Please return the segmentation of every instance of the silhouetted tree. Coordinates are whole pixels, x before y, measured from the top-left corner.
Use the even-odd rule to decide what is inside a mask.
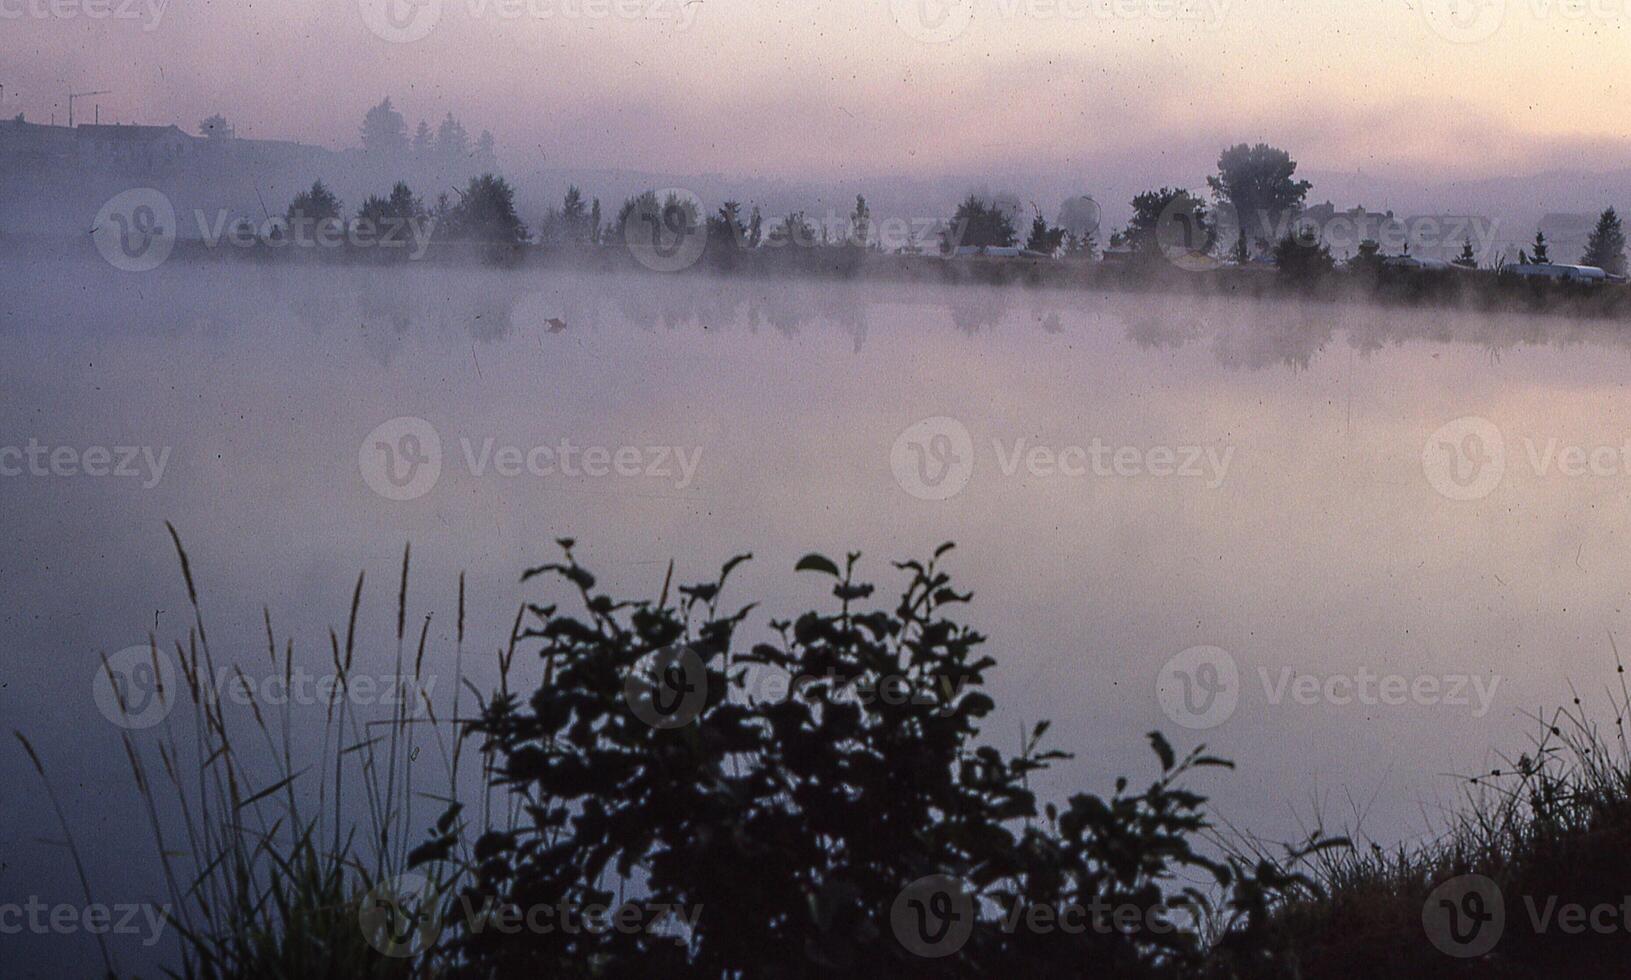
[[[1543,232],[1539,230],[1533,243],[1533,251],[1529,259],[1533,264],[1542,265],[1550,263],[1548,244]]]
[[[603,225],[602,211],[600,199],[597,197],[592,200],[590,219],[590,240],[593,244],[600,245]]]
[[[449,168],[457,168],[466,164],[469,153],[469,139],[466,130],[449,112],[437,131],[435,146],[435,154],[440,165]]]
[[[308,190],[298,193],[290,204],[287,214],[288,219],[292,222],[304,218],[308,223],[340,218],[342,210],[342,201],[319,179]]]
[[[752,210],[748,225],[748,236],[747,241],[749,249],[757,249],[763,241],[763,217],[760,209],[756,204]]]
[[[1301,285],[1312,285],[1329,275],[1334,269],[1335,261],[1329,250],[1310,229],[1300,233],[1288,235],[1276,245],[1273,256],[1280,275],[1283,279]]]
[[[578,187],[572,184],[565,195],[560,215],[560,238],[563,242],[576,245],[584,244],[590,240],[590,222],[588,208]]]
[[[850,217],[850,227],[849,234],[851,243],[864,248],[870,243],[872,222],[871,212],[864,196],[858,195],[856,199],[856,206]]]
[[[1625,275],[1627,271],[1626,238],[1621,220],[1613,207],[1603,212],[1596,227],[1589,238],[1586,251],[1581,260],[1583,264],[1598,267],[1613,275]]]
[[[1262,243],[1276,241],[1285,215],[1299,210],[1311,185],[1308,181],[1295,180],[1296,163],[1286,151],[1261,143],[1254,146],[1239,144],[1224,150],[1220,155],[1217,174],[1208,178],[1208,184],[1217,203],[1232,208],[1239,223],[1239,241],[1235,246],[1236,253],[1250,254]]]
[[[1056,254],[1064,244],[1066,233],[1064,228],[1050,227],[1039,210],[1035,215],[1025,247],[1028,250],[1051,256]]]
[[[1471,239],[1467,236],[1464,241],[1462,252],[1457,258],[1453,260],[1453,264],[1471,269],[1476,269],[1478,265],[1477,256]]]
[[[409,145],[404,117],[394,109],[390,98],[386,97],[377,105],[367,111],[361,129],[361,138],[364,151],[371,155],[390,160],[400,159],[406,155]]]
[[[397,182],[388,196],[383,198],[376,195],[370,195],[359,209],[358,217],[374,222],[378,227],[391,219],[400,219],[405,220],[423,218],[427,213],[423,201],[413,193],[405,182]]]
[[[499,162],[496,153],[496,141],[490,131],[483,130],[477,140],[475,146],[472,159],[472,165],[479,172],[496,172],[499,168]]]
[[[740,220],[741,204],[735,201],[726,201],[708,222],[708,254],[724,254],[738,250],[747,238],[747,230]]]
[[[489,174],[471,178],[459,201],[449,209],[447,235],[454,239],[502,245],[520,244],[528,232],[515,211],[513,190],[504,178]]]
[[[429,160],[434,144],[434,137],[431,129],[426,121],[421,120],[418,126],[412,141],[412,151],[416,161],[425,162]]]
[[[1112,244],[1131,248],[1136,254],[1146,257],[1161,256],[1163,246],[1181,252],[1207,252],[1213,243],[1206,202],[1184,188],[1163,188],[1136,195],[1131,203],[1134,213],[1126,228],[1113,237]]]
[[[199,130],[202,135],[211,139],[229,139],[234,137],[235,133],[234,129],[223,115],[216,113],[207,118],[200,123]]]
[[[1381,244],[1375,240],[1367,239],[1360,242],[1357,248],[1357,252],[1347,263],[1349,268],[1355,272],[1374,276],[1379,272],[1383,264],[1381,253]]]
[[[820,241],[821,233],[807,219],[804,211],[796,211],[785,216],[783,220],[772,228],[769,233],[769,244],[776,247],[792,246],[812,247]]]
[[[959,206],[950,220],[944,236],[945,251],[954,252],[959,246],[986,247],[1012,247],[1017,240],[1017,231],[1011,219],[1002,207],[995,203],[988,204],[972,193]]]

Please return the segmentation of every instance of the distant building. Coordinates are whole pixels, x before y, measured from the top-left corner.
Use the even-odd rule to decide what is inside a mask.
[[[1393,212],[1371,212],[1361,206],[1339,211],[1332,202],[1328,202],[1304,209],[1298,216],[1295,225],[1298,230],[1311,229],[1318,233],[1319,243],[1340,257],[1345,257],[1354,253],[1360,243],[1369,240],[1380,242],[1389,237],[1397,223]]]
[[[0,121],[0,167],[12,174],[34,170],[136,177],[202,173],[223,176],[294,169],[317,172],[335,165],[338,155],[324,148],[288,141],[238,138],[224,120],[205,137],[192,136],[174,125],[84,124],[75,127],[35,124],[19,118]]]
[[[107,170],[135,174],[157,174],[181,169],[195,154],[200,139],[187,134],[174,125],[162,126],[116,125],[79,125],[74,131],[79,164],[86,169]]]
[[[12,173],[26,170],[71,164],[75,157],[73,130],[68,128],[26,122],[21,114],[13,119],[0,121],[0,166]]]

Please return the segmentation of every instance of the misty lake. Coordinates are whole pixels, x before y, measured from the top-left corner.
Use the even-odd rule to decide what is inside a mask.
[[[1631,343],[1612,326],[1533,318],[1022,289],[649,276],[602,279],[529,270],[348,269],[176,263],[130,276],[94,261],[0,259],[0,384],[3,388],[0,716],[41,747],[101,895],[141,900],[160,893],[152,844],[118,740],[92,689],[101,654],[185,637],[192,618],[165,520],[187,544],[216,657],[265,675],[264,607],[278,634],[321,666],[331,628],[343,630],[357,572],[366,572],[359,660],[374,674],[390,671],[401,550],[414,547],[409,616],[440,650],[451,645],[460,572],[470,598],[466,674],[488,690],[519,602],[558,599],[521,571],[558,556],[554,538],[576,537],[579,556],[614,594],[656,597],[671,559],[677,582],[709,581],[732,554],[755,555],[731,580],[725,603],[759,601],[745,634],[829,600],[826,579],[791,572],[804,553],[862,551],[864,575],[886,595],[905,580],[891,564],[957,542],[946,566],[975,599],[965,615],[990,637],[998,711],[984,735],[1016,750],[1022,726],[1051,717],[1050,744],[1076,754],[1049,776],[1045,796],[1154,775],[1143,733],[1159,727],[1181,748],[1202,742],[1240,767],[1194,781],[1232,825],[1271,840],[1299,838],[1317,822],[1385,844],[1424,837],[1470,776],[1527,747],[1532,714],[1618,684],[1611,638],[1624,632],[1631,571]],[[0,752],[0,889],[76,899],[78,887],[47,806],[22,753]],[[453,673],[437,662],[435,700],[452,697]]]

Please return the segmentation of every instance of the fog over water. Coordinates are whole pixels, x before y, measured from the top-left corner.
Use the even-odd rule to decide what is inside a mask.
[[[708,581],[732,554],[754,552],[730,584],[726,603],[759,601],[742,642],[769,635],[768,622],[827,602],[828,586],[791,568],[803,553],[863,551],[863,571],[886,594],[903,580],[891,564],[956,541],[948,568],[977,598],[966,614],[991,640],[998,711],[984,734],[1014,751],[1022,725],[1053,718],[1052,742],[1077,756],[1045,776],[1044,797],[1151,774],[1143,733],[1160,727],[1186,746],[1202,740],[1240,768],[1196,782],[1232,825],[1269,839],[1299,838],[1315,817],[1386,844],[1431,833],[1431,818],[1498,749],[1523,749],[1531,713],[1580,693],[1589,706],[1614,675],[1610,636],[1624,631],[1627,581],[1631,348],[1612,326],[1533,318],[1038,290],[401,267],[372,271],[173,262],[148,275],[124,275],[95,260],[10,256],[0,266],[0,387],[6,392],[2,464],[0,718],[30,736],[62,797],[99,901],[163,901],[152,847],[118,740],[92,689],[100,657],[140,643],[185,641],[192,615],[164,521],[186,542],[218,665],[267,676],[263,609],[313,671],[328,662],[328,629],[343,630],[357,572],[365,572],[358,670],[390,674],[402,547],[414,547],[408,622],[429,621],[433,701],[450,703],[458,574],[467,575],[466,675],[486,691],[519,602],[551,599],[545,586],[518,582],[568,535],[612,594],[655,597],[671,559],[677,582]],[[0,751],[0,893],[79,901],[76,880],[25,757]],[[1164,665],[1192,646],[1221,647],[1239,668],[1238,705],[1190,731],[1156,692]],[[97,959],[93,943],[24,936],[0,944],[0,976]],[[1500,472],[1437,465],[1443,442],[1500,455]],[[124,456],[135,476],[85,475]],[[528,691],[539,673],[523,652],[516,687]],[[1286,670],[1318,679],[1307,704]],[[120,957],[137,965],[153,954],[134,942]]]

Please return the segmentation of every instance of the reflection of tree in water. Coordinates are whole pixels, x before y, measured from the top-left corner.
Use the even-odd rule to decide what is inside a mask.
[[[1010,299],[1008,290],[1004,288],[975,288],[971,289],[956,289],[946,303],[957,330],[969,335],[977,334],[983,328],[996,328],[1006,314]]]
[[[1387,347],[1415,343],[1473,346],[1485,352],[1491,364],[1499,363],[1505,351],[1527,346],[1563,349],[1585,344],[1631,351],[1631,334],[1611,320],[1588,319],[1578,320],[1504,312],[1438,311],[1335,305],[1327,312],[1249,304],[1237,307],[1222,303],[1188,315],[1175,310],[1161,315],[1141,314],[1127,317],[1126,337],[1144,350],[1175,350],[1207,336],[1218,363],[1229,368],[1258,370],[1279,365],[1304,371],[1340,330],[1348,347],[1366,357]]]
[[[1142,315],[1128,318],[1126,337],[1142,349],[1178,349],[1201,337],[1204,327],[1203,323],[1191,317],[1176,315]]]
[[[364,273],[359,284],[357,296],[363,347],[373,359],[383,366],[388,366],[394,353],[403,345],[405,336],[412,326],[414,298],[405,290],[400,276],[377,273]]]
[[[525,277],[507,273],[485,273],[481,275],[454,277],[448,284],[448,288],[437,297],[432,315],[436,327],[465,329],[474,340],[489,341],[502,339],[510,335],[514,328],[514,311],[520,300],[537,287]]]
[[[1283,365],[1295,371],[1308,370],[1314,356],[1326,347],[1334,333],[1334,324],[1329,320],[1299,320],[1271,317],[1266,319],[1258,318],[1242,323],[1238,322],[1218,331],[1214,339],[1213,349],[1218,362],[1225,367],[1257,370],[1276,365]]]
[[[859,354],[867,336],[866,304],[855,287],[850,285],[838,285],[816,292],[817,312],[822,318],[830,320],[842,331],[852,339],[852,351]]]

